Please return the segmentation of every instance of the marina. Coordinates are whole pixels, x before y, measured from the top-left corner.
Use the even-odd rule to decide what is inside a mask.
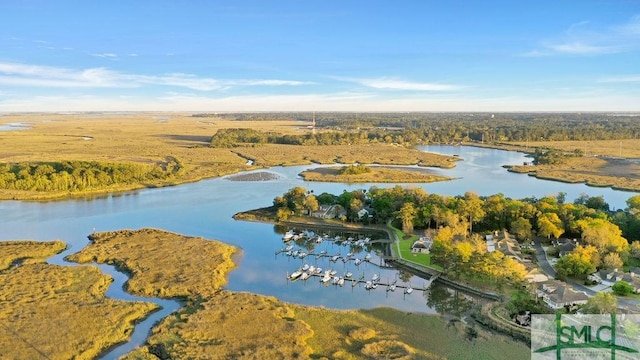
[[[423,286],[415,286],[406,281],[399,281],[399,270],[386,263],[386,257],[379,255],[385,252],[381,246],[387,246],[391,240],[387,239],[379,239],[373,240],[369,236],[356,233],[325,234],[319,235],[312,231],[297,231],[289,229],[281,236],[285,246],[275,251],[276,259],[282,254],[289,261],[301,260],[302,264],[291,272],[287,272],[286,277],[287,282],[301,282],[305,284],[309,281],[316,282],[325,287],[341,287],[362,288],[368,292],[374,290],[383,291],[387,293],[400,292],[405,296],[411,294],[415,291],[426,292],[437,277],[429,274],[423,275]]]

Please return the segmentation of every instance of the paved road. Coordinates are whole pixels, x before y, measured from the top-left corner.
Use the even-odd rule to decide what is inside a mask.
[[[545,252],[540,242],[535,242],[534,247],[536,251],[536,256],[538,264],[545,274],[552,279],[556,277],[556,272],[548,260]],[[640,300],[618,297],[618,307],[636,312],[640,311]],[[579,291],[584,291],[587,295],[591,296],[595,295],[596,292],[582,284],[571,281],[566,282],[571,285],[575,289]]]
[[[540,266],[545,274],[552,279],[556,277],[556,272],[552,265],[549,262],[546,256],[546,254],[540,242],[541,241],[536,241],[534,247],[536,251],[536,256],[538,265]]]

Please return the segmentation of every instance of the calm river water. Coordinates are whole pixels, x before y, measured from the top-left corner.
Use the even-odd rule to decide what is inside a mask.
[[[284,301],[333,308],[367,308],[387,306],[406,311],[434,313],[438,307],[427,303],[429,294],[418,291],[406,296],[400,289],[392,292],[380,288],[370,291],[347,284],[343,287],[322,285],[317,278],[293,282],[287,280],[285,276],[306,263],[326,269],[335,269],[339,275],[349,271],[368,280],[375,273],[384,281],[393,281],[419,288],[425,283],[421,278],[401,276],[396,270],[379,268],[375,248],[350,248],[328,241],[309,246],[305,251],[325,251],[329,254],[353,252],[355,257],[363,258],[369,252],[373,259],[356,267],[353,262],[332,262],[327,258],[307,257],[303,259],[288,257],[282,254],[276,256],[275,252],[283,247],[281,230],[269,224],[235,221],[231,216],[238,212],[271,205],[274,197],[282,194],[294,186],[302,186],[318,194],[324,192],[334,193],[373,186],[387,187],[395,184],[365,184],[305,183],[298,175],[301,171],[315,166],[279,167],[263,170],[278,175],[278,179],[265,181],[233,181],[226,177],[207,180],[168,188],[152,189],[94,199],[81,199],[40,203],[34,202],[0,201],[1,225],[0,240],[49,240],[60,239],[69,244],[69,250],[49,260],[54,264],[74,265],[64,261],[63,257],[79,250],[88,244],[87,236],[93,231],[106,231],[152,227],[188,235],[220,240],[243,248],[238,268],[230,274],[227,289],[275,296]],[[540,180],[525,175],[509,173],[501,166],[507,164],[520,164],[528,159],[521,153],[472,147],[424,146],[421,150],[459,156],[463,160],[453,169],[433,169],[435,173],[457,178],[452,181],[419,185],[429,193],[456,195],[472,190],[483,196],[500,193],[512,198],[539,197],[560,192],[567,192],[567,201],[572,201],[581,194],[602,195],[612,208],[624,208],[626,199],[637,193]],[[177,303],[170,301],[161,301],[164,311],[136,327],[132,341],[109,354],[106,358],[114,358],[143,343],[148,331],[155,321],[179,307]],[[108,296],[124,299],[139,299],[123,292],[121,286],[125,278],[109,266],[101,266],[102,270],[116,278],[115,285],[109,289]]]

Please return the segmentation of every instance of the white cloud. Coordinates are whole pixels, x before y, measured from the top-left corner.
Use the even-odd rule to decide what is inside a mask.
[[[584,21],[570,26],[564,33],[553,40],[547,40],[541,45],[543,49],[536,49],[521,55],[528,57],[534,57],[560,55],[597,55],[621,53],[631,51],[640,48],[640,15],[635,15],[626,23],[599,29],[595,29],[590,22]]]
[[[109,70],[105,68],[91,68],[82,70],[45,66],[14,63],[0,63],[0,84],[17,86],[86,88],[91,87],[102,88],[106,87],[119,88],[129,88],[147,85],[175,86],[202,91],[220,90],[240,86],[298,86],[312,83],[299,81],[271,79],[238,79],[222,80],[199,77],[195,75],[179,73],[156,75],[129,74]]]
[[[615,76],[604,78],[599,80],[598,82],[605,83],[640,83],[640,74],[632,74],[634,75]]]
[[[618,46],[599,46],[587,44],[580,41],[566,43],[549,45],[547,47],[557,53],[571,54],[580,55],[591,55],[604,54],[617,53],[623,50]]]
[[[392,78],[382,77],[384,78],[336,78],[336,79],[350,82],[354,82],[364,86],[376,89],[398,90],[421,91],[429,91],[433,92],[444,91],[453,91],[461,89],[463,86],[434,83],[427,83],[413,82]]]
[[[93,54],[88,54],[95,57],[106,58],[114,59],[118,58],[118,55],[113,53],[91,53]]]

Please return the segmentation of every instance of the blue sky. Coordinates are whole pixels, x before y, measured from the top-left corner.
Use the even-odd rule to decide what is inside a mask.
[[[512,1],[374,1],[204,1],[130,0],[126,1],[0,0],[0,112],[29,111],[497,111],[640,111],[640,0]]]

